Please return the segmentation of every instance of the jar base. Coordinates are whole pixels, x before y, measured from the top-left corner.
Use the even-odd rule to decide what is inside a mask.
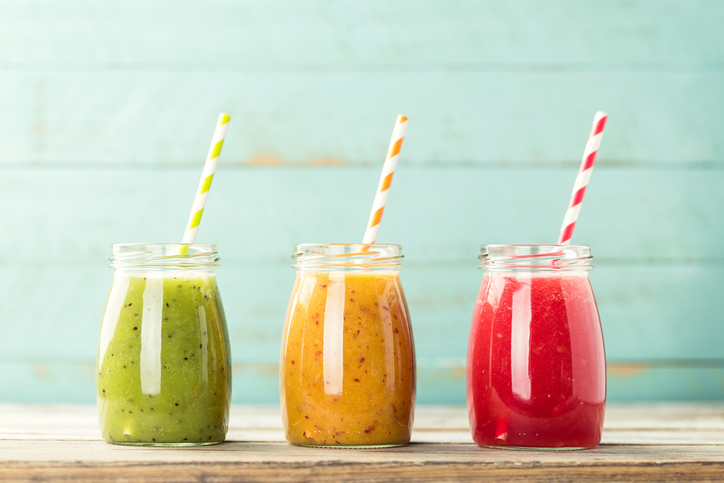
[[[338,449],[380,449],[389,448],[402,447],[407,445],[407,443],[383,444],[377,445],[307,445],[305,444],[289,443],[295,446],[313,448]]]
[[[165,442],[136,442],[114,441],[106,441],[107,443],[115,445],[128,446],[160,447],[183,447],[206,446],[216,445],[222,443],[222,441],[194,442],[171,443]]]
[[[478,444],[478,446],[482,448],[493,449],[520,451],[577,451],[594,449],[597,446],[587,447],[542,447],[510,446],[504,446],[482,445]]]

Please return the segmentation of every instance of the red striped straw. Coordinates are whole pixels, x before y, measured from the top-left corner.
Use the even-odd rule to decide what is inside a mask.
[[[389,191],[408,122],[408,118],[402,115],[398,115],[384,164],[375,198],[373,204],[368,224],[363,239],[363,244],[375,244],[377,234]]]
[[[605,124],[607,120],[607,114],[600,111],[595,114],[592,128],[584,152],[582,160],[577,177],[575,181],[570,202],[564,218],[557,245],[569,245],[575,225],[579,216],[584,195],[587,187],[589,183],[596,156],[600,146]]]

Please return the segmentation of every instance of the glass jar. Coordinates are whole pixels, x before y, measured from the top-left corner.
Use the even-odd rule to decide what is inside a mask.
[[[399,277],[402,255],[401,247],[397,245],[323,244],[297,244],[295,255],[297,274],[287,313],[282,345],[280,372],[280,388],[284,427],[287,440],[295,445],[332,447],[384,447],[405,445],[410,441],[415,401],[415,355],[407,304]]]
[[[467,365],[467,402],[473,439],[480,446],[550,449],[579,449],[596,447],[601,439],[606,397],[606,367],[603,339],[598,311],[588,276],[591,258],[589,246],[487,245],[481,248],[481,267],[485,272],[475,307],[469,339]]]
[[[231,387],[231,360],[225,316],[214,273],[219,266],[216,245],[204,244],[149,243],[145,244],[117,244],[113,246],[111,261],[114,274],[103,317],[98,354],[97,397],[100,425],[103,437],[109,443],[129,445],[186,446],[216,444],[223,441],[227,432]]]

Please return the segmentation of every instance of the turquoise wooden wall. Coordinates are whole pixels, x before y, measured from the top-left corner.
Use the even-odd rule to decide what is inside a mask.
[[[466,337],[481,273],[475,268],[481,243],[554,243],[595,110],[606,110],[611,115],[574,241],[592,245],[596,269],[592,274],[607,343],[610,399],[724,399],[724,255],[724,2],[713,0],[508,1],[504,0],[289,1],[246,0],[164,1],[0,0],[0,401],[94,401],[94,354],[111,272],[106,263],[114,242],[178,241],[181,237],[217,114],[225,110],[233,118],[197,241],[219,243],[223,264],[219,276],[232,338],[235,402],[277,401],[277,364],[284,314],[294,275],[290,267],[292,246],[300,242],[355,242],[361,239],[395,116],[403,112],[411,121],[378,241],[402,244],[407,258],[403,276],[417,341],[420,402],[463,402]]]

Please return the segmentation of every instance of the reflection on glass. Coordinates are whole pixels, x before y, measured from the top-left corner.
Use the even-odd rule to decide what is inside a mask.
[[[513,292],[513,305],[517,308],[512,314],[511,329],[511,378],[512,390],[523,402],[528,402],[531,396],[531,386],[529,362],[530,341],[531,305],[530,282],[526,283],[525,275],[519,276],[520,286]]]
[[[343,358],[344,342],[343,334],[344,330],[345,287],[345,277],[343,272],[330,272],[329,277],[329,283],[324,313],[323,358],[323,376],[325,383],[325,394],[342,395],[343,383],[344,362]]]
[[[161,390],[161,334],[163,311],[163,278],[151,278],[147,280],[143,296],[143,309],[141,325],[141,342],[140,361],[141,391],[147,395],[158,395]]]

